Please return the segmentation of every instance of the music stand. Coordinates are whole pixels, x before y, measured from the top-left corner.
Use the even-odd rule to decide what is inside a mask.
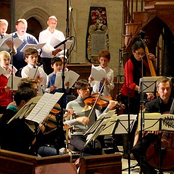
[[[127,134],[128,132],[129,125],[128,122],[128,115],[126,114],[122,114],[124,115],[118,115],[120,116],[115,115],[109,118],[105,119],[104,119],[100,122],[94,123],[94,126],[95,128],[97,123],[97,129],[95,129],[95,131],[90,134],[89,138],[85,144],[85,146],[90,142],[95,140],[98,136],[106,135],[123,134]],[[134,124],[136,119],[136,115],[130,115],[130,122],[131,120],[130,129],[132,130]]]

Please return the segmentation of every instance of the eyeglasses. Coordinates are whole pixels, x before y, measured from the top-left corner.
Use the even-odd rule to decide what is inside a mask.
[[[135,52],[138,56],[144,57],[145,55],[145,53]]]

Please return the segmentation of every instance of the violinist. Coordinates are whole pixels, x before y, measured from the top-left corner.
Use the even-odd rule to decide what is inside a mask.
[[[66,109],[73,109],[75,114],[76,114],[80,117],[69,119],[71,118],[67,118],[66,121],[69,125],[74,126],[74,132],[72,132],[70,142],[70,144],[81,152],[89,155],[94,154],[96,155],[101,154],[101,145],[99,141],[97,140],[95,140],[95,146],[93,146],[90,144],[88,144],[85,148],[84,145],[86,142],[86,136],[84,136],[84,134],[90,126],[94,123],[96,119],[95,110],[92,110],[91,114],[89,117],[90,110],[91,112],[91,107],[87,107],[86,109],[85,103],[85,99],[90,96],[90,94],[91,90],[90,85],[87,81],[88,80],[80,79],[75,83],[75,87],[77,90],[78,95],[77,99],[74,100],[69,102],[67,105]],[[104,112],[106,112],[112,109],[118,103],[115,101],[111,100],[108,105]],[[97,107],[96,105],[95,109]]]
[[[170,111],[173,100],[171,96],[171,94],[172,84],[170,79],[166,77],[162,77],[157,80],[156,88],[157,86],[157,91],[159,95],[160,96],[146,104],[145,112],[150,113],[157,112],[161,113],[168,112]],[[157,173],[155,169],[148,163],[146,156],[146,152],[152,142],[158,139],[158,135],[162,133],[159,131],[155,131],[157,132],[149,133],[144,133],[145,136],[142,138],[142,142],[140,140],[133,148],[132,151],[134,155],[134,156],[140,165],[140,161],[142,158],[141,165],[141,169],[144,174],[153,174]],[[163,133],[161,141],[168,142],[164,140],[167,137],[163,137]],[[141,142],[142,143],[142,147],[141,144]],[[174,159],[169,159],[172,160]]]
[[[121,90],[121,100],[124,105],[125,105],[124,114],[129,114],[127,113],[133,114],[137,114],[138,116],[140,104],[140,96],[138,92],[139,90],[139,82],[140,78],[144,75],[144,77],[147,69],[148,71],[149,67],[147,63],[143,58],[145,55],[145,48],[143,42],[138,40],[137,42],[136,40],[132,46],[132,54],[130,59],[126,62],[124,72],[125,77],[124,79],[124,83]],[[128,135],[123,135],[123,147],[124,151],[123,158],[128,158]],[[155,60],[155,56],[154,55],[150,53],[148,56],[148,60],[149,59]],[[134,136],[134,132],[131,132],[131,145],[132,147]],[[151,98],[151,94],[146,95],[149,99]],[[143,62],[143,75],[142,72],[142,60]]]

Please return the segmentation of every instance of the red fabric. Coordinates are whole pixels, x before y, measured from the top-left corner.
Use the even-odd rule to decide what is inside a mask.
[[[132,62],[130,58],[126,63],[125,65],[124,74],[125,75],[124,82],[123,86],[121,90],[121,94],[126,95],[124,96],[128,96],[128,90],[129,92],[129,96],[131,97],[135,97],[135,89],[134,91],[136,84],[134,83],[133,70],[134,72],[134,67]]]
[[[2,107],[6,106],[4,107],[8,106],[8,105],[11,101],[11,90],[10,90],[7,92],[5,92],[5,86],[7,86],[8,81],[7,77],[2,74],[0,76],[0,106],[4,106]]]

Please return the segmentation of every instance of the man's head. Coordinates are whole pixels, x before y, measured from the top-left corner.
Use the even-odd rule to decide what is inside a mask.
[[[10,55],[7,51],[1,51],[0,54],[0,63],[1,67],[5,68],[7,70],[9,68],[11,56]]]
[[[48,19],[47,23],[49,31],[52,32],[54,31],[57,25],[57,18],[54,16],[50,16]]]
[[[54,73],[58,72],[62,70],[62,62],[61,58],[57,57],[53,57],[51,60],[51,67],[54,71]]]
[[[38,61],[38,51],[34,48],[27,48],[29,49],[25,50],[24,54],[24,58],[25,62],[26,62],[31,65],[33,66],[37,66],[36,65]]]
[[[18,86],[18,89],[24,89],[28,87],[29,88],[31,88],[35,90],[35,95],[36,97],[38,93],[38,89],[37,82],[35,79],[23,78],[22,78]]]
[[[14,96],[14,100],[16,103],[18,109],[19,109],[27,103],[31,98],[35,97],[35,90],[31,88],[27,87],[23,88],[19,88],[16,92]]]
[[[16,27],[17,33],[19,36],[23,36],[26,32],[27,28],[27,21],[24,19],[18,19],[16,23]]]
[[[6,33],[8,26],[8,24],[7,20],[3,19],[0,19],[0,35],[4,35]]]
[[[98,58],[99,62],[101,67],[104,68],[107,66],[110,61],[110,54],[108,50],[104,50],[100,52]]]
[[[170,79],[166,77],[162,77],[158,79],[156,84],[157,88],[157,92],[158,92],[160,97],[164,103],[167,103],[170,97],[171,93],[172,86],[171,79]]]

